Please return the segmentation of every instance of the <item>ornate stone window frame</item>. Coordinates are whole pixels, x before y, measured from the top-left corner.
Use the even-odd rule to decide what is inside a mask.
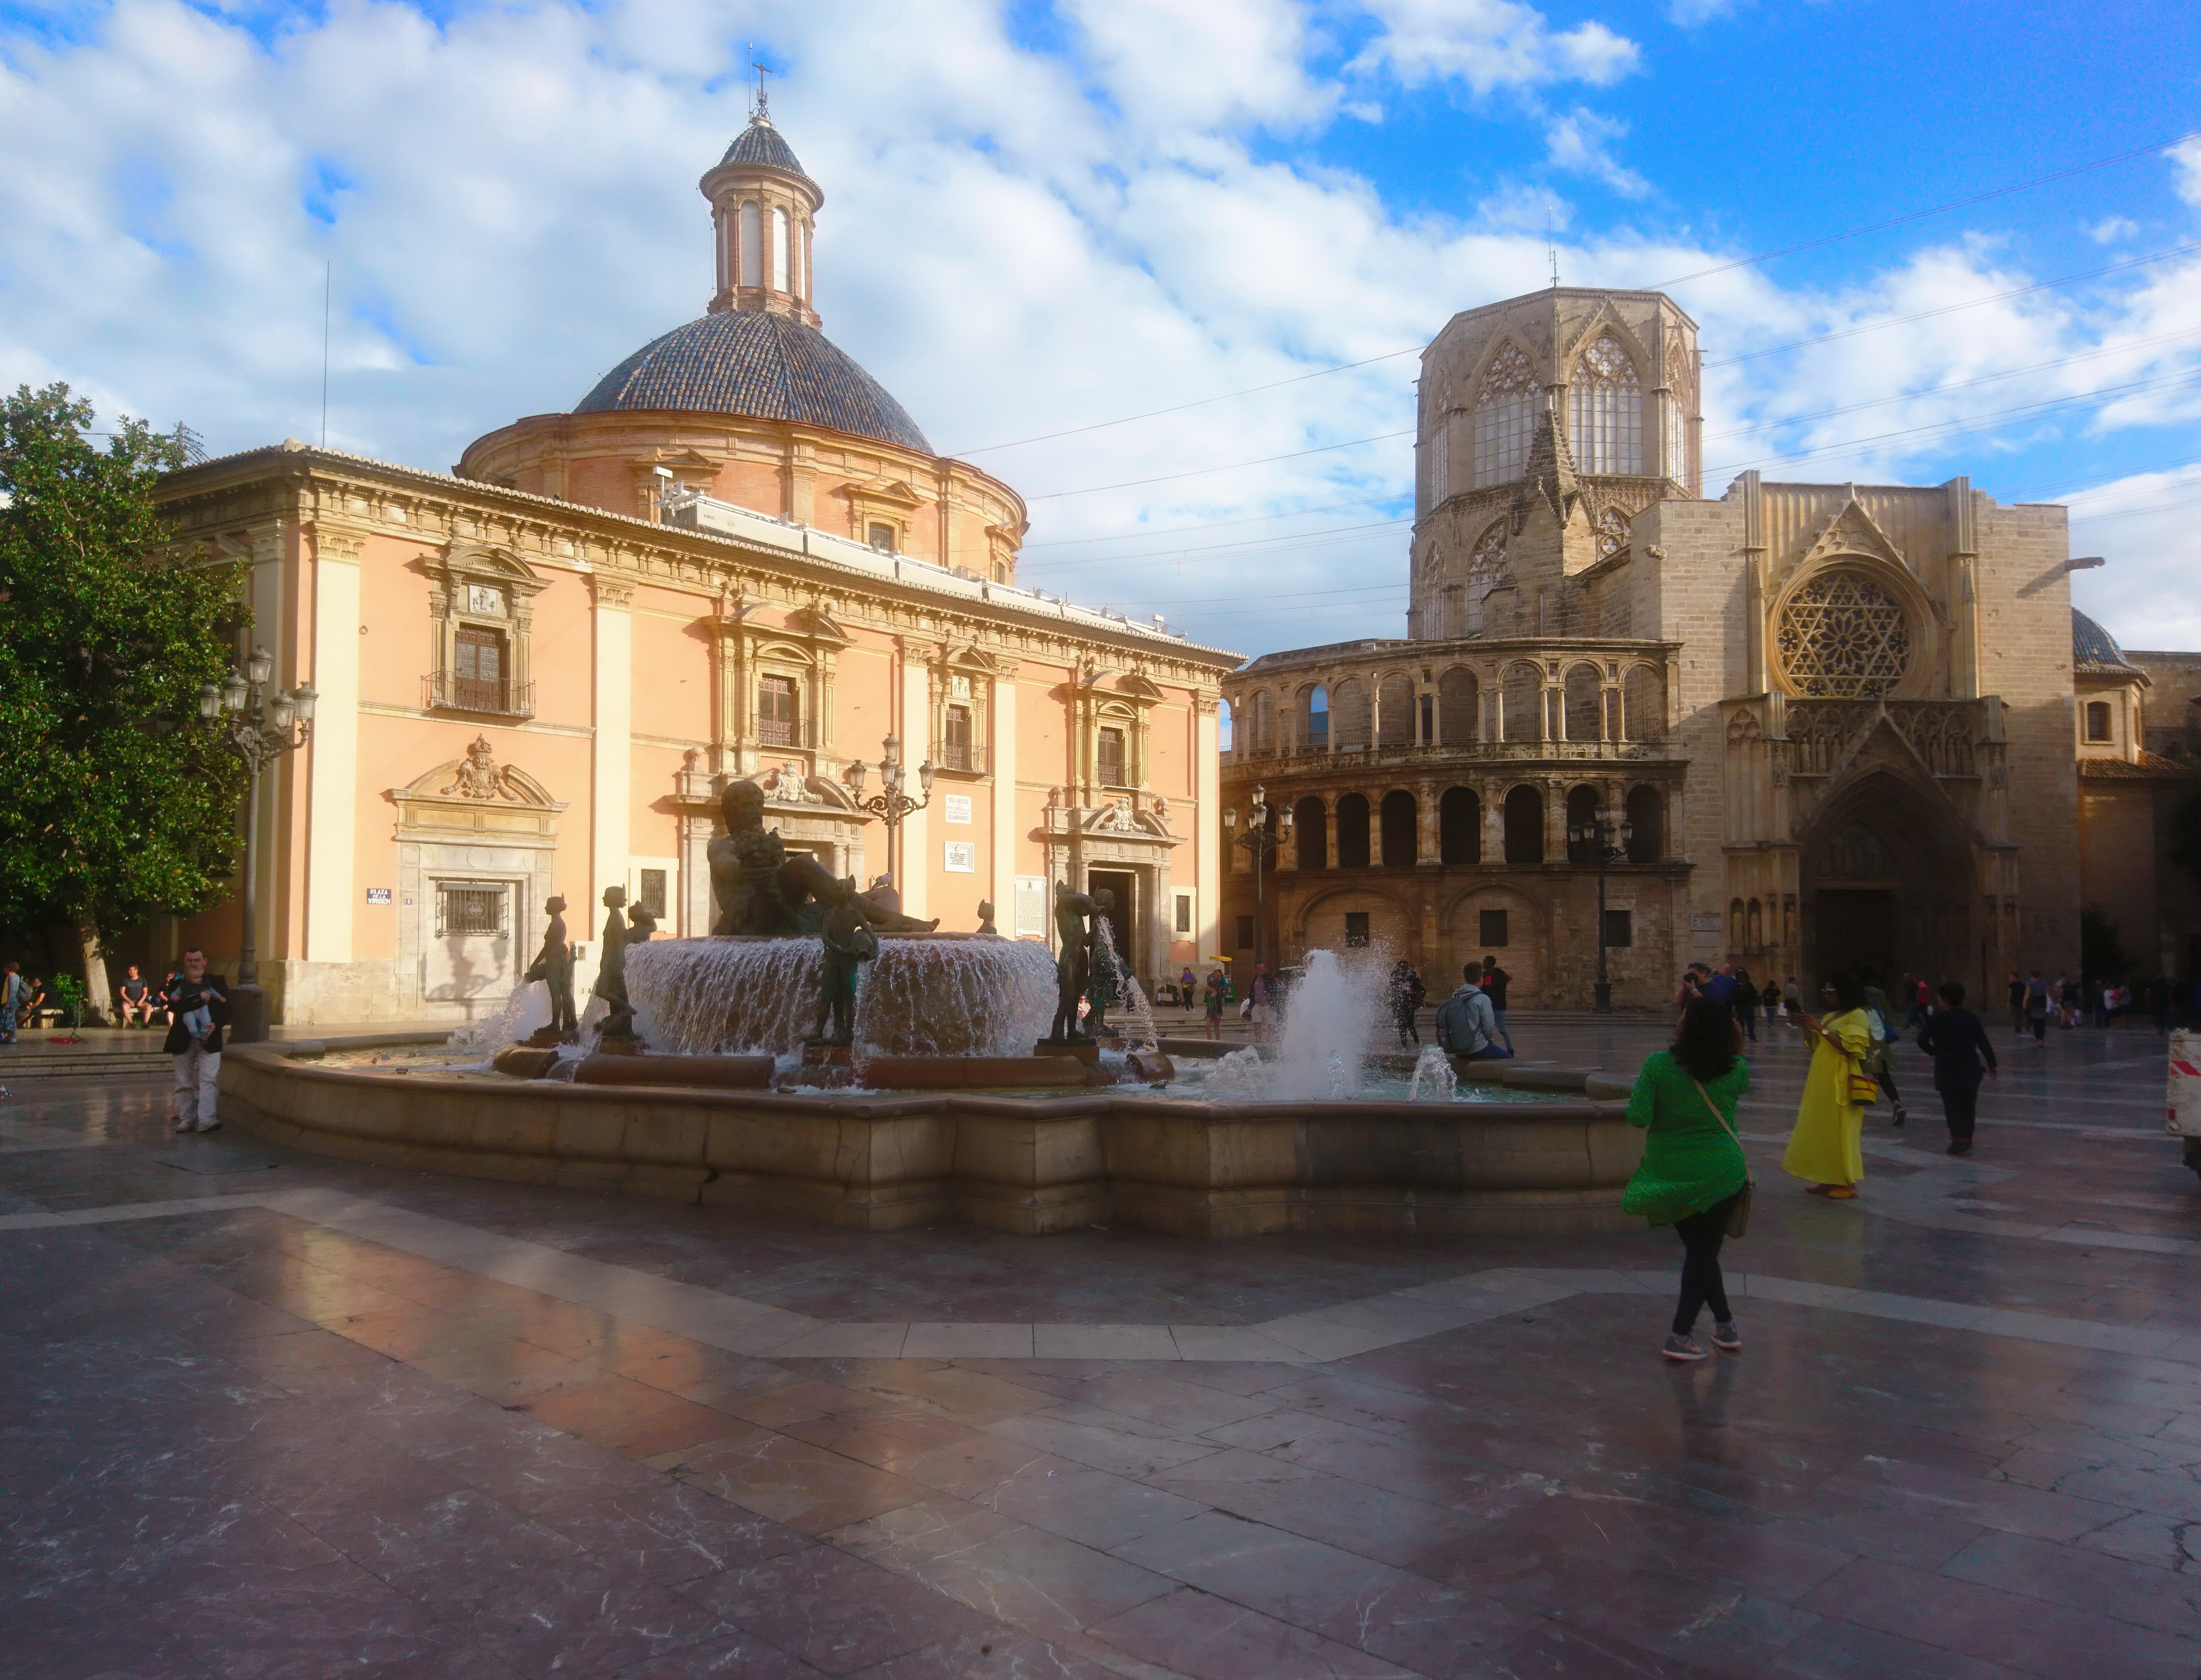
[[[1097,806],[1127,791],[1142,791],[1148,783],[1150,716],[1152,706],[1163,698],[1163,691],[1139,670],[1117,671],[1089,665],[1074,685],[1074,711],[1077,805]],[[1100,780],[1099,731],[1105,727],[1123,729],[1125,735],[1124,781],[1106,785]]]
[[[926,663],[928,683],[928,756],[939,773],[983,781],[990,779],[995,769],[990,760],[995,686],[1004,676],[998,660],[976,644],[943,644]],[[950,706],[964,706],[970,711],[970,762],[960,768],[948,763],[946,725]]]
[[[814,775],[834,775],[840,767],[832,756],[836,676],[840,652],[850,644],[848,634],[820,608],[799,608],[778,626],[759,621],[762,603],[728,596],[708,623],[716,642],[712,774],[726,777],[746,777],[794,756]],[[797,739],[792,743],[765,743],[760,734],[760,684],[766,676],[781,676],[793,682],[797,701]]]
[[[888,525],[895,532],[894,553],[908,553],[913,520],[925,502],[905,482],[882,477],[859,483],[848,483],[840,493],[848,503],[851,539],[858,542],[869,544],[869,527],[874,523]]]
[[[531,715],[531,600],[548,584],[510,550],[498,546],[459,541],[439,554],[423,556],[421,564],[430,579],[431,659],[423,705],[426,711],[525,717]],[[455,679],[460,631],[469,629],[494,632],[502,638],[507,656],[504,706],[493,708],[457,705]],[[506,607],[502,613],[481,612],[469,606],[469,586],[497,589]]]

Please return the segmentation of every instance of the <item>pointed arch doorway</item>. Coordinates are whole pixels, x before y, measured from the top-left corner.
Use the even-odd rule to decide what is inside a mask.
[[[1954,977],[1978,987],[1970,932],[1976,870],[1972,845],[1957,815],[1939,792],[1887,770],[1870,772],[1840,790],[1812,822],[1801,846],[1799,888],[1807,1000],[1830,974],[1871,969],[1887,985],[1906,971],[1933,982]]]

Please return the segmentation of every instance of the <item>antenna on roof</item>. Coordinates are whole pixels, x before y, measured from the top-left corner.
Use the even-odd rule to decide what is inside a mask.
[[[1547,254],[1551,272],[1551,284],[1553,289],[1558,288],[1560,282],[1558,263],[1552,231],[1552,208],[1551,200],[1547,192]]]
[[[768,96],[766,88],[766,67],[760,61],[753,59],[751,67],[756,73],[756,88],[751,108],[751,120],[753,123],[769,126]]]

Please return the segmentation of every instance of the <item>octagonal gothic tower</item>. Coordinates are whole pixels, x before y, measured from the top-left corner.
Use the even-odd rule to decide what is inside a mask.
[[[1587,629],[1580,593],[1564,586],[1627,549],[1634,516],[1664,496],[1698,495],[1700,370],[1695,323],[1662,294],[1558,288],[1456,314],[1423,353],[1417,430],[1417,485],[1409,635],[1437,637],[1499,629]]]

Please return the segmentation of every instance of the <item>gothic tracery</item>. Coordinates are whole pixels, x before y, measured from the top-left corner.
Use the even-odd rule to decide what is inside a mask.
[[[1782,611],[1777,637],[1781,664],[1795,693],[1812,698],[1871,698],[1888,694],[1900,683],[1908,669],[1911,650],[1908,621],[1901,606],[1874,581],[1852,571],[1835,571],[1812,579],[1794,593]]]

